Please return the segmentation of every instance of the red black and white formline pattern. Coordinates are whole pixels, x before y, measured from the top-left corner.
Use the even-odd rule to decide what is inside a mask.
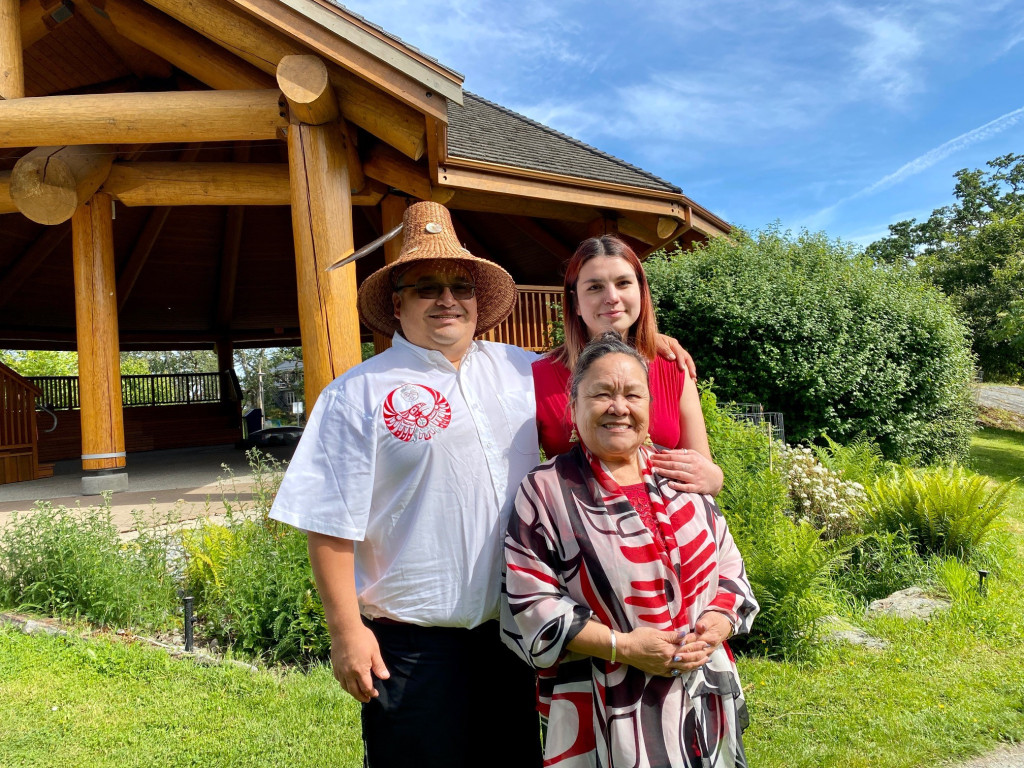
[[[385,424],[392,435],[405,442],[412,442],[430,439],[450,425],[452,414],[451,406],[448,401],[440,392],[424,385],[407,383],[391,391],[385,398],[383,406],[383,417]]]
[[[566,646],[592,617],[622,633],[643,626],[684,634],[692,630],[702,612],[719,609],[733,619],[739,632],[747,632],[758,609],[742,561],[721,513],[710,497],[678,493],[650,469],[647,447],[640,450],[643,478],[650,501],[649,527],[602,464],[579,446],[532,471],[521,485],[506,537],[502,614],[502,637],[515,652],[539,671],[538,708],[548,724],[544,764],[560,768],[605,767],[741,768],[747,765],[740,735],[749,721],[737,670],[727,643],[715,651],[705,666],[676,678],[650,675],[636,668],[566,651]]]

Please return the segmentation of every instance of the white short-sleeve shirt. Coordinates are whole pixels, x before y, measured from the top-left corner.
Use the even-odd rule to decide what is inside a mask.
[[[537,355],[514,346],[474,341],[457,370],[440,352],[417,347],[396,333],[391,348],[346,372],[324,389],[316,403],[269,515],[302,529],[355,541],[355,578],[361,613],[369,618],[386,618],[427,626],[473,627],[498,616],[501,544],[514,497],[521,480],[539,461],[531,366]]]

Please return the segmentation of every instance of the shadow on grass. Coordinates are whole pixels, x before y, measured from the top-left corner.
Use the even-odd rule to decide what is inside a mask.
[[[1002,482],[1024,476],[1024,432],[991,428],[985,428],[976,435],[972,442],[971,455],[975,470]]]

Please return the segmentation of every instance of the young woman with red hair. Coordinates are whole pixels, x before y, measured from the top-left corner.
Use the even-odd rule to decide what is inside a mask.
[[[537,421],[541,445],[548,459],[569,450],[575,430],[569,415],[567,382],[579,354],[588,341],[608,331],[615,331],[649,362],[651,401],[651,441],[665,449],[651,457],[656,470],[674,481],[674,488],[687,492],[718,494],[722,485],[722,470],[712,461],[697,388],[675,364],[658,356],[655,348],[657,329],[652,298],[644,270],[634,251],[618,237],[608,235],[583,240],[567,265],[563,289],[564,344],[533,364],[537,409]]]

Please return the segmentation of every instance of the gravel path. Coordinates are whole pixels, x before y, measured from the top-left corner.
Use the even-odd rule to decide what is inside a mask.
[[[988,755],[976,758],[966,763],[959,764],[954,768],[1024,768],[1024,745],[1019,744],[1014,746],[1004,747]]]
[[[985,385],[977,388],[978,402],[984,406],[999,408],[1019,414],[1024,416],[1024,387],[1004,385]]]

